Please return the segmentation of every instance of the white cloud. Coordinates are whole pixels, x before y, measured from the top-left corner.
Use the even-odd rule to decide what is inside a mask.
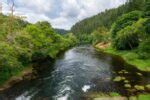
[[[78,21],[96,14],[105,10],[106,9],[113,8],[118,6],[124,3],[127,0],[15,0],[15,11],[24,15],[27,16],[27,20],[33,23],[40,20],[47,20],[51,23],[53,27],[58,28],[70,29],[72,25],[76,23]],[[4,8],[4,9],[5,14],[8,10],[8,7],[5,3]],[[4,1],[6,2],[6,0],[1,0]]]

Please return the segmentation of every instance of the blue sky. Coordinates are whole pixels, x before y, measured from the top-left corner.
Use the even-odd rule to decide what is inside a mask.
[[[54,28],[70,29],[72,25],[73,25],[77,22],[83,19],[94,15],[105,10],[106,9],[117,7],[125,2],[127,0],[14,0],[15,2],[15,13],[18,15],[23,15],[27,17],[26,20],[27,20],[32,23],[34,23],[38,21],[45,20],[49,21]],[[9,9],[7,2],[7,0],[0,0],[3,1],[3,13],[7,14]]]

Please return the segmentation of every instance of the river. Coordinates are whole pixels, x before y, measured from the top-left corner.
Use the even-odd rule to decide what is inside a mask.
[[[41,78],[31,81],[27,81],[21,82],[13,87],[2,93],[1,92],[0,98],[3,99],[5,98],[13,100],[85,100],[86,98],[87,97],[82,96],[90,91],[102,92],[104,93],[117,92],[123,95],[133,95],[138,93],[140,93],[136,91],[132,92],[127,91],[123,86],[124,82],[115,82],[111,79],[118,75],[126,77],[129,81],[132,80],[130,85],[141,84],[139,85],[150,84],[149,73],[146,73],[138,71],[137,69],[131,68],[132,66],[126,64],[121,58],[113,56],[98,52],[93,48],[89,46],[78,46],[80,47],[75,47],[66,51],[65,53],[59,55],[56,60],[52,63],[48,63],[50,61],[44,62],[40,65],[41,67],[46,66],[45,70],[44,71],[40,73],[41,77]],[[124,69],[127,70],[128,74],[118,74],[116,73]],[[142,77],[135,73],[135,72],[139,72],[143,75]],[[150,91],[145,90],[143,91],[139,91],[143,93]]]

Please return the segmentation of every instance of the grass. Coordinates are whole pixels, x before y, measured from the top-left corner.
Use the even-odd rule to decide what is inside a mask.
[[[143,95],[144,94],[138,96],[138,100],[150,100],[150,94],[145,95],[147,94]]]
[[[148,71],[149,73],[150,69],[150,59],[140,59],[138,53],[137,55],[136,50],[130,50],[126,51],[128,50],[124,51],[126,50],[122,51],[119,51],[114,49],[110,46],[104,49],[102,49],[96,46],[97,49],[100,49],[107,53],[116,55],[120,56],[129,64],[136,66],[139,70],[144,71]]]

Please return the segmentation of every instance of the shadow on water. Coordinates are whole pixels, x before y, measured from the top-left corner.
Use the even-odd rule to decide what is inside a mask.
[[[31,81],[23,81],[17,84],[11,88],[7,90],[0,93],[0,99],[4,100],[6,99],[2,99],[8,97],[6,98],[13,100],[68,100],[79,100],[84,98],[84,94],[88,93],[89,92],[100,92],[105,93],[116,92],[122,94],[120,95],[128,96],[135,95],[141,93],[149,93],[150,91],[146,89],[144,90],[137,90],[133,87],[136,85],[145,85],[150,84],[150,79],[149,77],[150,73],[140,71],[134,67],[125,63],[121,57],[110,55],[101,52],[97,52],[94,48],[87,46],[80,46],[71,49],[67,51],[63,54],[60,54],[58,58],[54,61],[49,60],[45,60],[38,63],[34,64],[36,68],[42,69],[38,71],[37,75],[39,75],[39,78]],[[123,80],[117,82],[113,81],[117,76],[124,78]],[[132,86],[129,88],[124,88],[125,83],[126,82]]]
[[[102,57],[105,57],[102,59],[107,59],[107,57],[111,60],[110,65],[112,65],[111,70],[112,75],[111,79],[110,77],[97,78],[93,79],[93,81],[96,85],[89,91],[93,91],[105,93],[107,94],[108,93],[115,92],[121,94],[122,96],[126,96],[128,97],[136,95],[143,93],[150,93],[150,90],[145,88],[144,90],[136,90],[134,86],[138,85],[143,87],[149,84],[150,84],[150,72],[146,72],[138,70],[135,66],[128,64],[119,56],[107,54],[102,52],[101,52],[98,54]],[[117,81],[112,81],[117,77],[124,78]],[[131,85],[131,87],[125,87],[125,84]],[[113,87],[114,89],[111,88]]]

